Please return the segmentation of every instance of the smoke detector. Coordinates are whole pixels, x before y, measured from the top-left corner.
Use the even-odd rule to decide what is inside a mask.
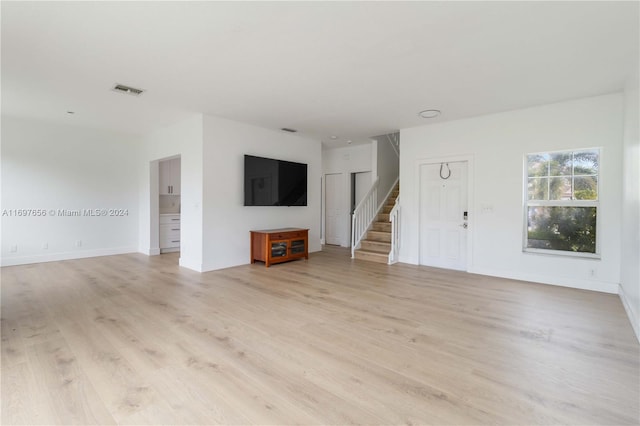
[[[141,95],[144,91],[144,90],[131,87],[120,84],[115,84],[112,88],[113,91],[120,93],[128,94],[133,96],[137,96]]]

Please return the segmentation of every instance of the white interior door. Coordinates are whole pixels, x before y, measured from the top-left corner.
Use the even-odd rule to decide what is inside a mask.
[[[430,266],[461,270],[467,270],[467,215],[468,209],[467,202],[467,161],[439,164],[425,164],[420,167],[420,264]]]
[[[327,174],[325,177],[325,239],[325,244],[337,245],[341,245],[342,239],[341,220],[343,216],[344,184],[343,174]]]

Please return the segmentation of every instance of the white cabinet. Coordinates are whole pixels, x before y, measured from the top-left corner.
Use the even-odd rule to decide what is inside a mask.
[[[181,168],[180,157],[175,159],[159,161],[159,195],[180,195],[180,188]]]
[[[160,214],[159,245],[162,252],[177,251],[180,246],[180,214]]]

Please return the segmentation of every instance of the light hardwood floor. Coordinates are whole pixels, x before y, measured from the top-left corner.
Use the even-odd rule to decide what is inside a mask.
[[[177,254],[149,257],[135,254],[2,268],[2,424],[528,424],[639,424],[639,347],[617,296],[401,264],[391,266],[351,261],[346,250],[327,248],[305,260],[269,267],[257,264],[201,274],[177,267]]]

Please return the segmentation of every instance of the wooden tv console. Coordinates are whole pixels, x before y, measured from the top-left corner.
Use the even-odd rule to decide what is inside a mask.
[[[283,229],[259,230],[254,230],[250,231],[251,237],[251,264],[255,263],[256,260],[264,262],[267,268],[272,264],[302,258],[308,259],[308,229],[296,228],[281,228]]]

